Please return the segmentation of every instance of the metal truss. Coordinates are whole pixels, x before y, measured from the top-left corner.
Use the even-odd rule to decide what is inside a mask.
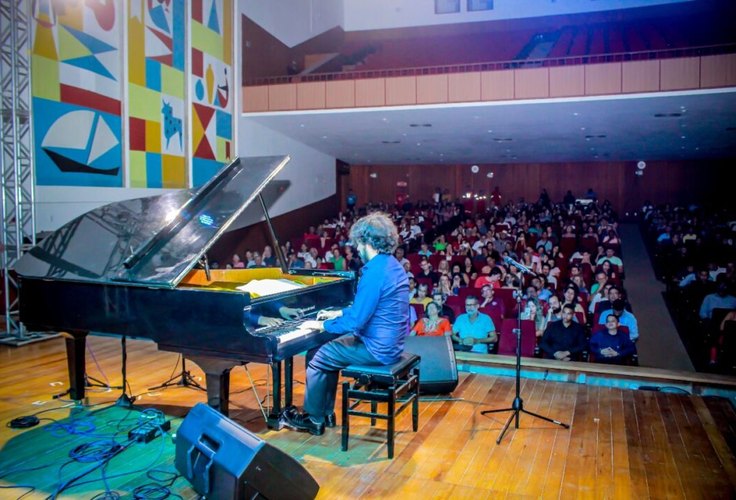
[[[1,240],[3,295],[0,307],[4,306],[5,324],[4,332],[0,334],[0,342],[18,345],[38,339],[39,335],[28,335],[18,318],[18,292],[16,280],[11,270],[17,259],[35,243],[34,183],[31,114],[31,35],[30,0],[1,0],[0,5],[0,157],[1,190],[0,217],[2,223]]]

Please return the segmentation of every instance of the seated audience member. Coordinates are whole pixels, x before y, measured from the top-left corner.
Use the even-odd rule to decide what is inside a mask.
[[[594,311],[594,313],[596,309],[600,312],[608,309],[612,309],[612,306],[615,301],[619,299],[623,300],[627,311],[631,312],[631,306],[629,302],[624,299],[621,288],[615,285],[608,286],[607,299],[600,300]]]
[[[410,262],[405,256],[405,249],[399,246],[395,249],[394,255],[397,260],[403,267],[407,264],[411,265],[410,264]]]
[[[636,342],[639,337],[638,328],[638,323],[636,317],[630,312],[625,310],[625,302],[621,299],[617,299],[612,303],[612,308],[601,312],[599,324],[606,325],[607,317],[612,314],[616,316],[621,326],[626,326],[629,330],[629,335],[632,342]]]
[[[240,255],[236,253],[232,255],[231,266],[233,268],[245,268],[245,263],[241,261]]]
[[[430,279],[432,283],[436,283],[439,278],[439,274],[433,271],[432,266],[428,260],[422,260],[419,265],[420,271],[416,275],[417,278],[425,278]]]
[[[492,268],[487,265],[482,268],[482,274],[475,280],[474,284],[474,288],[481,288],[484,286],[488,285],[494,288],[500,288],[502,284],[501,281],[502,275],[502,271],[496,267]]]
[[[489,285],[484,285],[481,290],[481,297],[479,307],[480,309],[487,308],[493,309],[497,311],[502,318],[506,317],[505,310],[505,306],[503,301],[499,299],[494,297],[495,292],[493,287]]]
[[[562,305],[559,298],[555,295],[551,295],[547,301],[548,307],[547,313],[545,319],[547,326],[547,328],[551,322],[561,321],[562,317]]]
[[[455,319],[455,314],[452,308],[446,304],[446,295],[439,291],[433,290],[432,298],[433,302],[435,302],[440,305],[440,316],[444,317],[448,319],[450,323],[454,323]]]
[[[452,283],[449,275],[445,274],[441,274],[439,278],[436,288],[442,293],[446,295],[452,295],[453,292],[452,287]]]
[[[536,336],[540,338],[543,334],[545,329],[545,318],[541,308],[535,300],[528,300],[521,314],[521,320],[534,320]]]
[[[270,267],[276,267],[278,263],[276,258],[273,254],[272,246],[266,245],[263,250],[261,257],[262,257],[262,262],[265,266]],[[283,253],[286,254],[286,252]]]
[[[607,282],[603,287],[599,288],[596,292],[590,296],[590,301],[589,305],[588,310],[591,315],[594,314],[598,306],[602,302],[608,302],[608,296],[610,289],[613,285]],[[604,308],[606,309],[610,308],[610,304],[609,306]]]
[[[608,314],[605,318],[606,331],[597,331],[592,337],[590,341],[590,350],[594,357],[594,361],[599,363],[618,364],[624,364],[630,356],[636,353],[636,348],[629,336],[619,329],[619,318],[614,314]]]
[[[725,361],[733,365],[731,369],[736,368],[736,358],[734,358],[733,346],[736,342],[736,338],[734,338],[736,321],[736,309],[726,313],[721,322],[718,331],[718,335],[714,344],[710,350],[710,354],[709,365],[715,365],[719,363],[719,354],[723,352],[726,358]]]
[[[425,309],[425,317],[416,322],[411,330],[411,335],[424,336],[438,336],[451,335],[452,331],[452,327],[448,319],[440,316],[441,306],[435,302],[429,302]]]
[[[416,294],[410,299],[410,304],[420,304],[425,307],[429,303],[433,300],[428,295],[428,284],[422,283],[417,286],[416,290],[417,290]]]
[[[429,248],[428,244],[426,243],[421,243],[421,245],[420,249],[418,253],[419,255],[424,257],[428,257],[432,255],[432,251]]]
[[[608,261],[620,271],[623,271],[623,263],[620,257],[616,256],[613,248],[607,248],[602,256],[597,259],[596,265],[602,265],[604,261]]]
[[[582,317],[582,322],[585,323],[586,319],[585,309],[581,304],[579,298],[577,289],[573,286],[569,286],[564,289],[563,295],[563,308],[565,304],[569,304],[573,306],[576,317],[580,314]]]
[[[578,359],[586,347],[585,332],[583,326],[573,321],[574,315],[574,310],[573,306],[569,304],[565,304],[562,309],[562,317],[561,321],[555,321],[548,323],[541,340],[540,347],[545,358],[566,361]]]
[[[339,248],[333,248],[331,254],[332,252],[332,257],[331,261],[335,270],[341,270],[339,271],[347,270],[347,264],[345,259],[340,252]]]
[[[489,316],[479,312],[479,302],[477,298],[473,296],[467,296],[465,302],[466,313],[459,315],[452,327],[452,337],[456,350],[466,351],[470,351],[478,353],[489,353],[489,348],[496,344],[497,338],[496,328]]]
[[[604,287],[608,282],[608,275],[603,272],[596,272],[595,277],[595,283],[593,283],[590,289],[590,293],[593,295],[599,292],[600,289]]]
[[[709,320],[713,318],[713,309],[736,309],[736,299],[730,290],[727,281],[721,278],[717,283],[715,293],[712,293],[705,296],[699,310],[699,315],[702,320]]]

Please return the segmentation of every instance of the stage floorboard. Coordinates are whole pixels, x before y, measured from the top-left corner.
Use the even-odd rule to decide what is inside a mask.
[[[407,409],[397,420],[395,459],[387,460],[383,421],[371,430],[368,419],[354,418],[351,422],[350,450],[340,451],[340,426],[319,437],[286,430],[270,431],[266,427],[244,368],[235,368],[232,373],[230,418],[302,463],[321,486],[319,498],[653,498],[733,498],[736,492],[736,413],[728,400],[664,392],[637,391],[601,386],[522,379],[521,395],[526,409],[572,425],[569,430],[523,414],[519,429],[510,428],[499,445],[495,443],[509,412],[482,416],[480,410],[510,407],[516,390],[514,378],[461,373],[459,386],[451,398],[423,397],[420,404],[419,431],[411,432],[411,413]],[[89,388],[89,411],[61,408],[45,412],[39,426],[23,430],[0,426],[0,498],[45,498],[80,468],[61,468],[70,450],[90,436],[70,433],[68,423],[86,411],[101,428],[113,426],[119,430],[128,413],[120,408],[103,409],[119,397],[120,389]],[[68,401],[51,397],[68,388],[64,339],[54,339],[18,348],[0,346],[0,417],[4,424],[17,417],[64,406]],[[174,431],[193,404],[206,401],[205,392],[178,386],[152,392],[146,390],[178,374],[177,355],[159,351],[152,342],[128,340],[128,380],[131,393],[138,396],[136,406],[157,408],[171,417]],[[169,437],[153,441],[124,458],[129,449],[111,461],[108,476],[130,472],[125,477],[108,479],[108,488],[131,498],[133,488],[147,482],[145,466],[173,471],[174,444]],[[88,374],[96,380],[120,385],[120,338],[92,337],[87,357]],[[59,498],[89,498],[106,490],[99,470],[86,477],[95,481],[65,490]],[[250,368],[260,400],[266,398],[268,374],[264,365],[250,364]],[[180,478],[169,489],[185,498],[197,497],[186,481]],[[304,380],[302,356],[295,361],[295,379]],[[202,385],[202,373],[192,362],[186,365]],[[301,403],[304,385],[295,385],[295,402]],[[44,428],[56,424],[54,433]]]

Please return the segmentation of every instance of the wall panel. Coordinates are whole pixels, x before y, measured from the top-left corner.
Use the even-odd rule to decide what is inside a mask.
[[[586,84],[585,95],[591,95],[618,94],[622,91],[621,74],[621,63],[608,63],[606,64],[593,64],[585,66],[585,86]]]
[[[700,58],[694,57],[690,58],[666,59],[660,61],[661,71],[661,91],[674,90],[697,89],[700,85]]]
[[[631,61],[622,65],[622,92],[629,93],[658,91],[660,83],[660,68],[658,59],[651,61]]]
[[[701,88],[708,88],[730,86],[736,85],[736,54],[726,54],[722,55],[705,56],[701,58]]]
[[[608,199],[622,215],[639,209],[646,200],[655,203],[708,203],[726,195],[726,187],[722,181],[730,162],[724,160],[699,162],[671,161],[649,161],[642,177],[637,175],[635,162],[616,162],[497,164],[479,164],[480,170],[476,175],[472,173],[469,165],[409,165],[405,166],[355,165],[350,166],[350,184],[362,203],[369,201],[394,203],[396,198],[396,182],[406,180],[410,201],[429,200],[436,187],[447,188],[453,198],[460,197],[466,191],[490,193],[498,185],[504,200],[536,202],[542,189],[547,189],[553,201],[560,201],[568,189],[580,197],[591,186],[602,199]],[[696,168],[700,174],[696,177],[691,174]],[[492,179],[486,175],[493,171]]]

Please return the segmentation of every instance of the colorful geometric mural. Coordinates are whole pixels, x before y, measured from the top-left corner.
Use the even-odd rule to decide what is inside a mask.
[[[193,186],[201,185],[215,173],[233,156],[233,100],[231,94],[233,90],[232,65],[233,61],[232,0],[191,0],[191,64],[190,89],[192,104],[191,116],[192,180]]]
[[[131,187],[166,188],[183,188],[189,186],[185,143],[186,76],[185,71],[185,0],[128,0],[128,111],[130,150],[128,155]]]
[[[233,0],[33,0],[32,5],[33,21],[31,69],[36,181],[38,185],[64,185],[157,188],[186,188],[203,184],[233,156],[233,31]],[[123,68],[127,68],[128,77],[125,83]],[[122,153],[126,136],[128,148]],[[127,32],[122,28],[127,17]]]
[[[34,124],[36,181],[37,185],[73,185],[119,187],[123,185],[121,134],[121,72],[120,59],[122,2],[38,0],[33,2],[33,11],[31,68],[32,74],[32,100]]]

